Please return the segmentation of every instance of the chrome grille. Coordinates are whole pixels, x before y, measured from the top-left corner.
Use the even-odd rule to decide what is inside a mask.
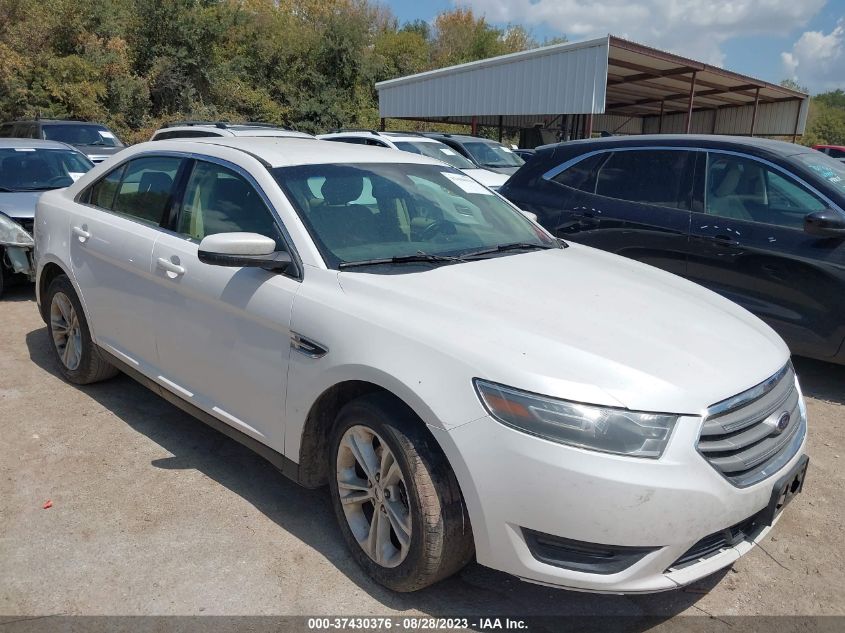
[[[746,487],[763,480],[778,471],[797,453],[806,433],[806,418],[791,362],[769,379],[744,392],[710,407],[704,420],[697,449],[713,467],[736,486]]]

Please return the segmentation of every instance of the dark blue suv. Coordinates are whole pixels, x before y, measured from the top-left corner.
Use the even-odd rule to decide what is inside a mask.
[[[654,135],[605,138],[571,142],[539,148],[535,157],[510,178],[499,192],[523,209],[535,213],[543,225],[558,236],[648,263],[702,284],[749,309],[777,330],[796,354],[845,364],[845,175],[845,164],[820,152],[794,144],[764,139],[718,136]]]

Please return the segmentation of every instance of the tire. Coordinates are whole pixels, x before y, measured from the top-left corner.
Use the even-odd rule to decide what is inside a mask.
[[[474,548],[471,527],[457,480],[440,448],[414,413],[405,405],[388,394],[379,393],[363,396],[347,404],[337,415],[331,438],[329,477],[333,507],[343,535],[353,557],[376,582],[398,592],[416,591],[444,579],[462,569],[474,556]],[[383,525],[390,526],[384,547],[371,547],[373,533],[381,534]],[[373,458],[369,478],[356,455],[355,446],[360,457],[365,452]],[[408,525],[407,539],[398,538]],[[378,512],[377,529],[372,530]],[[386,456],[385,445],[394,461]],[[382,465],[385,475],[379,479]],[[358,501],[368,495],[370,500]]]
[[[47,325],[51,348],[62,375],[69,382],[80,385],[84,385],[102,381],[115,376],[119,371],[102,357],[98,347],[93,343],[87,321],[79,299],[68,277],[61,274],[51,282],[47,291],[45,308],[47,316]]]

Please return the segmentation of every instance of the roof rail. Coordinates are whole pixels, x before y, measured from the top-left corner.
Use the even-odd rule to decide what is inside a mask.
[[[230,125],[237,125],[255,127],[261,127],[277,129],[289,131],[298,131],[295,128],[263,121],[247,121],[242,123],[230,123]]]
[[[330,130],[330,133],[349,132],[367,132],[377,136],[381,136],[380,135],[379,131],[373,129],[363,128],[337,128]]]
[[[226,126],[226,122],[218,122],[206,120],[186,120],[182,121],[172,121],[165,124],[161,127],[166,128],[181,126],[195,126],[200,125],[220,127],[225,128]]]

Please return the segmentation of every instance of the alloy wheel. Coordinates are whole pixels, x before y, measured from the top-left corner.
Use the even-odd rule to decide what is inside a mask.
[[[50,321],[53,340],[58,355],[66,369],[73,371],[79,367],[82,355],[82,339],[79,319],[71,301],[63,292],[58,292],[53,295],[50,307]]]
[[[375,431],[363,425],[355,425],[346,430],[340,441],[336,463],[338,493],[348,525],[359,545],[370,558],[379,565],[389,568],[399,566],[408,554],[412,537],[412,523],[406,483],[400,467],[389,447]]]

